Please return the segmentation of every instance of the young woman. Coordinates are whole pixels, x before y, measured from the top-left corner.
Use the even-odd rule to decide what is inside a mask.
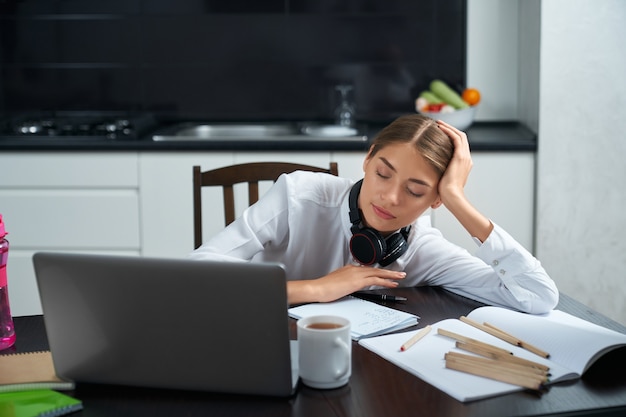
[[[398,118],[379,133],[373,142],[363,163],[364,179],[358,182],[326,174],[299,172],[281,176],[271,189],[238,219],[191,254],[191,258],[280,262],[286,267],[289,304],[332,301],[358,290],[404,286],[441,286],[453,292],[488,304],[504,306],[531,313],[544,313],[554,308],[558,301],[558,290],[539,262],[507,233],[474,208],[463,193],[472,165],[466,134],[445,123],[414,114]],[[446,240],[439,231],[431,226],[429,216],[420,216],[429,208],[435,209],[443,204],[477,242],[478,248],[474,256]]]

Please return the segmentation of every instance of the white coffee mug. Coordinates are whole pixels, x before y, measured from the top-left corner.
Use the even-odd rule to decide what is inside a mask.
[[[314,388],[328,389],[340,387],[348,383],[351,373],[351,345],[350,321],[342,317],[329,315],[313,316],[305,317],[297,321],[297,332],[299,355],[299,374],[304,384]]]

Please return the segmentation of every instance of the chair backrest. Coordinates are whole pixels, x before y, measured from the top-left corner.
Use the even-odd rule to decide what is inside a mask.
[[[233,185],[240,183],[248,183],[248,206],[258,201],[259,195],[258,181],[276,181],[281,174],[300,170],[327,173],[338,176],[338,166],[336,162],[331,162],[329,168],[322,168],[303,164],[276,162],[258,162],[234,165],[203,172],[200,166],[193,166],[193,191],[194,213],[194,247],[198,248],[202,243],[202,215],[201,188],[207,186],[222,186],[223,190],[225,221],[225,226],[235,221],[235,205]]]

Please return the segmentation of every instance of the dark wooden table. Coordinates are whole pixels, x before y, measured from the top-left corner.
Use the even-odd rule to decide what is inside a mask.
[[[349,417],[414,416],[445,417],[468,416],[484,417],[497,416],[602,416],[609,417],[626,416],[626,375],[623,364],[626,354],[626,350],[618,349],[604,356],[581,379],[552,385],[548,391],[540,395],[532,392],[520,392],[468,403],[461,403],[434,387],[354,343],[353,348],[353,372],[349,385],[335,390],[316,390],[301,385],[295,396],[286,399],[180,391],[83,384],[78,384],[76,390],[68,393],[84,401],[84,410],[72,415],[89,417],[104,416],[272,416]],[[437,288],[426,287],[394,290],[392,293],[408,297],[408,302],[389,306],[421,315],[420,326],[448,318],[459,318],[482,304],[458,296]],[[17,342],[12,351],[27,352],[48,348],[42,316],[16,317]],[[562,294],[560,304],[557,308],[608,328],[626,333],[626,328]],[[292,334],[295,334],[295,321],[292,321]]]

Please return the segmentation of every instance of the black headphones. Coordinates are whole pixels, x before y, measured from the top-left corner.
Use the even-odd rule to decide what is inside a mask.
[[[355,260],[364,265],[372,265],[376,263],[383,267],[389,265],[397,259],[406,251],[408,246],[407,239],[411,226],[404,227],[400,231],[385,238],[376,230],[372,228],[364,227],[361,218],[361,211],[358,207],[358,198],[361,188],[363,179],[354,184],[350,192],[349,199],[349,217],[352,224],[351,231],[353,235],[350,241],[350,250]]]

